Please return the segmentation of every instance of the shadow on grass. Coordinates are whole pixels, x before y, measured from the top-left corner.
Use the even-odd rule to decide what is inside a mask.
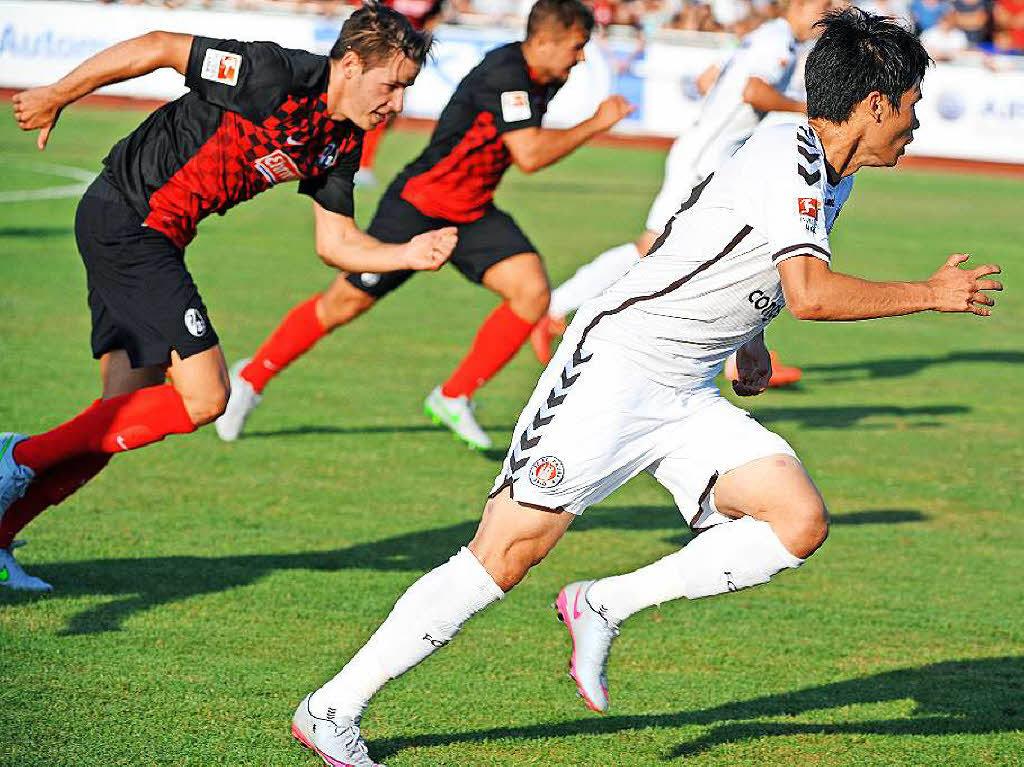
[[[944,355],[880,359],[827,365],[802,365],[804,372],[833,374],[825,376],[826,380],[838,382],[862,377],[873,378],[894,378],[910,376],[930,367],[955,363],[991,363],[1015,365],[1024,364],[1024,351],[956,351]]]
[[[448,432],[446,427],[429,423],[407,425],[349,426],[315,425],[306,425],[284,429],[247,432],[241,435],[239,439],[253,439],[288,436],[300,436],[314,434],[339,435],[366,434]],[[508,425],[484,425],[484,429],[510,432],[514,426]],[[504,459],[504,450],[499,457]]]
[[[42,599],[108,594],[117,598],[75,614],[61,635],[79,635],[121,630],[124,621],[136,614],[163,605],[197,596],[249,585],[277,570],[341,571],[355,569],[383,571],[424,572],[438,565],[471,539],[478,523],[474,520],[436,529],[413,532],[338,549],[288,554],[259,554],[218,557],[178,556],[87,560],[30,566],[32,573],[54,584],[57,593],[52,597],[13,592],[0,592],[0,604],[24,604]],[[571,533],[605,528],[610,529],[672,532],[666,540],[682,546],[691,535],[682,532],[684,523],[674,506],[633,506],[629,507],[595,507],[569,528]],[[913,510],[866,511],[834,518],[834,523],[842,525],[848,516],[854,524],[918,521],[926,516]]]
[[[0,238],[41,238],[62,237],[74,234],[73,226],[40,226],[38,227],[4,227],[0,228]]]
[[[884,672],[865,677],[701,709],[660,715],[590,717],[560,723],[497,728],[459,733],[390,738],[371,742],[371,752],[378,758],[387,758],[408,748],[438,747],[503,739],[542,739],[626,733],[635,738],[638,731],[662,728],[702,727],[705,732],[679,745],[663,756],[664,762],[699,755],[721,745],[759,738],[811,734],[924,736],[986,734],[1018,731],[1024,728],[1024,656],[954,660]],[[910,699],[915,702],[915,711],[907,717],[836,723],[824,722],[758,721],[768,719],[815,718],[807,714],[863,704],[873,704]],[[841,715],[837,712],[827,716],[830,721]]]

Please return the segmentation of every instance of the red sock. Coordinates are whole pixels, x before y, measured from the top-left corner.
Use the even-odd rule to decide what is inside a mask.
[[[34,480],[23,497],[12,504],[7,510],[0,521],[0,548],[9,548],[17,534],[46,508],[59,504],[98,474],[109,463],[110,455],[91,453],[64,462],[47,471]]]
[[[316,306],[320,297],[318,293],[291,309],[278,327],[256,352],[249,363],[240,373],[241,377],[250,383],[257,393],[261,393],[268,382],[296,359],[307,351],[326,334],[327,330],[323,326],[316,314]]]
[[[376,128],[364,134],[362,151],[360,162],[360,169],[372,169],[379,144],[385,132],[387,121],[383,121]]]
[[[443,385],[441,391],[446,397],[470,396],[484,383],[492,377],[509,362],[528,337],[533,324],[517,316],[509,307],[507,303],[503,303],[488,317],[478,331],[470,351],[455,371]]]
[[[159,440],[169,434],[193,432],[195,428],[180,396],[170,384],[144,388],[106,400],[98,400],[77,417],[47,432],[32,436],[14,447],[14,459],[39,474],[66,460],[88,453],[113,453],[138,448]]]

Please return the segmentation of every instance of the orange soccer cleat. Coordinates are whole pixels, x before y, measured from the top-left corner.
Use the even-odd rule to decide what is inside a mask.
[[[531,331],[530,336],[531,345],[536,356],[542,364],[547,364],[552,357],[551,346],[553,337],[562,335],[565,331],[566,325],[564,318],[557,318],[550,316],[546,316],[538,321]]]
[[[802,377],[802,370],[797,367],[787,366],[782,363],[777,352],[773,350],[769,351],[772,367],[772,373],[769,383],[769,387],[785,387],[797,383]],[[725,362],[724,373],[727,379],[735,382],[739,378],[734,354]]]

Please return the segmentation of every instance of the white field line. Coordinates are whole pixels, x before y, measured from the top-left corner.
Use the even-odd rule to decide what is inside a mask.
[[[0,202],[13,202],[67,198],[81,195],[96,176],[94,172],[75,167],[51,163],[27,162],[14,160],[9,163],[15,166],[49,175],[75,179],[79,184],[55,186],[32,190],[0,192]]]

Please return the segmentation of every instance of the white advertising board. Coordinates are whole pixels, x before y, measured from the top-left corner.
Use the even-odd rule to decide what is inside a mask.
[[[212,11],[75,2],[27,0],[0,0],[0,87],[26,87],[55,81],[95,52],[118,41],[156,29],[250,40],[272,40],[286,46],[326,53],[338,35],[340,21],[307,14]],[[546,124],[557,127],[571,125],[589,116],[604,97],[621,92],[637,109],[615,129],[620,132],[674,137],[686,129],[701,108],[694,81],[708,66],[725,61],[733,46],[720,36],[708,36],[698,41],[655,39],[642,49],[631,39],[593,39],[586,51],[587,60],[577,68],[550,106]],[[920,155],[1024,163],[1024,70],[993,72],[979,66],[940,64],[927,73],[919,113],[922,126],[908,152]],[[520,38],[520,30],[443,26],[437,30],[434,56],[406,96],[406,114],[432,119],[438,115],[460,79],[494,46]],[[113,95],[163,99],[175,98],[185,92],[181,75],[167,70],[101,90]]]

